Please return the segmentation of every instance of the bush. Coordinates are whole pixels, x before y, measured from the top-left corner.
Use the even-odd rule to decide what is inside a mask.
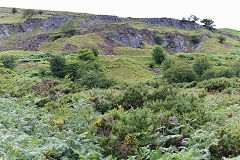
[[[204,73],[203,72],[211,68],[211,66],[207,58],[203,57],[199,58],[198,58],[194,61],[193,66],[193,68],[194,72],[200,76]]]
[[[188,66],[177,66],[170,68],[164,72],[163,77],[167,79],[170,83],[176,83],[187,82],[191,82],[195,80],[196,79],[196,75],[193,70],[194,69],[192,69]]]
[[[74,21],[71,19],[68,20],[68,21],[63,24],[62,23],[61,30],[61,31],[66,33],[66,36],[72,37],[73,36],[75,32]]]
[[[226,37],[222,35],[216,38],[218,39],[220,43],[224,43],[226,41]]]
[[[17,13],[17,9],[16,8],[12,8],[11,12],[14,14]]]
[[[92,50],[86,49],[82,49],[78,51],[78,55],[77,55],[76,59],[80,60],[89,61],[87,60],[91,61],[96,60],[96,57]]]
[[[234,76],[234,72],[231,68],[225,67],[220,67],[216,70],[215,77],[220,77],[218,78],[222,77],[231,78]]]
[[[234,73],[234,75],[240,78],[240,59],[235,62],[234,63],[232,69]]]
[[[158,35],[155,36],[155,41],[157,45],[161,45],[163,42],[163,37],[162,36],[158,34]]]
[[[97,58],[98,54],[99,56],[99,51],[97,47],[92,47],[91,50]]]
[[[16,67],[16,57],[11,55],[4,55],[3,57],[2,55],[0,59],[5,68],[8,68],[12,70],[13,69]]]
[[[77,85],[83,88],[84,88],[84,87],[89,89],[90,88],[107,88],[113,85],[113,80],[110,79],[106,77],[106,75],[102,72],[98,72],[91,70],[85,74],[79,79],[76,81]]]
[[[175,60],[168,57],[168,58],[165,59],[162,64],[163,70],[164,71],[165,71],[170,68],[174,66],[176,62],[175,61]]]
[[[207,18],[203,19],[202,18],[201,23],[203,23],[206,28],[211,29],[215,26],[214,23],[215,22],[211,19],[205,19]]]
[[[60,78],[63,78],[66,74],[65,70],[66,66],[66,63],[65,58],[60,55],[56,55],[51,59],[50,60],[50,69],[53,74],[54,75]]]
[[[157,64],[161,64],[164,60],[166,57],[166,55],[163,48],[160,46],[156,46],[153,50],[153,51],[152,55],[154,60]]]
[[[44,12],[41,10],[40,9],[37,13],[37,14],[42,15]]]
[[[215,73],[216,75],[216,68],[212,69],[210,69],[205,71],[202,76],[201,79],[202,80],[207,80],[212,78],[216,78]]]
[[[235,88],[239,87],[239,84],[235,81],[234,80],[223,77],[222,78],[218,78],[206,80],[203,81],[198,84],[198,87],[203,88],[205,88],[208,92],[212,92],[213,90],[213,92],[218,91],[220,92],[229,87],[231,87]]]
[[[195,45],[199,44],[201,41],[201,40],[197,35],[193,35],[192,37],[191,35],[190,41]]]
[[[36,15],[36,12],[34,10],[30,9],[25,9],[23,12],[22,18],[26,19],[30,19],[32,16]]]

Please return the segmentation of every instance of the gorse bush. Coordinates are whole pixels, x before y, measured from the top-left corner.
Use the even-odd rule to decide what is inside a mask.
[[[66,74],[65,69],[66,65],[66,61],[65,58],[60,55],[56,55],[48,61],[50,61],[50,69],[52,73],[56,76],[60,78],[63,78]]]
[[[185,66],[181,65],[183,66],[175,66],[171,68],[170,68],[164,72],[163,77],[167,79],[170,83],[176,83],[187,82],[191,82],[195,80],[196,79],[196,75],[193,70],[193,68],[192,70],[189,66]]]
[[[5,68],[14,69],[16,66],[16,57],[11,55],[5,55],[0,57],[0,61],[1,61]]]
[[[194,72],[200,76],[207,70],[208,70],[212,67],[211,66],[207,58],[203,57],[199,58],[198,58],[194,61],[193,66],[193,68]]]

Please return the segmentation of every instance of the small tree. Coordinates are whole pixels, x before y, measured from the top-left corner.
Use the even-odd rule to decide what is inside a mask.
[[[6,56],[2,56],[0,59],[5,68],[14,69],[16,66],[16,60],[15,62],[16,58],[14,56],[10,55],[4,55]]]
[[[42,15],[43,13],[42,9],[41,11],[40,9],[37,13],[37,14]]]
[[[17,11],[16,8],[12,8],[11,12],[14,14],[18,12]]]
[[[92,50],[86,49],[83,49],[79,50],[78,54],[76,58],[76,59],[81,60],[88,61],[88,60],[92,61],[96,59],[96,57],[93,52]]]
[[[164,60],[166,57],[166,55],[164,51],[163,47],[162,47],[158,45],[159,46],[156,46],[153,50],[153,51],[152,55],[154,60],[157,64],[161,64]]]
[[[211,66],[208,60],[206,59],[208,58],[202,57],[201,58],[197,58],[194,62],[193,65],[193,69],[196,74],[201,75],[203,74],[203,72],[211,68]]]
[[[53,74],[54,75],[60,78],[63,78],[65,76],[65,72],[66,64],[65,58],[60,55],[56,55],[51,59],[50,60],[50,69]]]
[[[222,35],[216,38],[218,39],[220,43],[224,43],[226,41],[226,37]]]
[[[188,21],[196,22],[201,18],[198,18],[198,17],[194,15],[190,15],[188,18]]]
[[[75,32],[74,21],[71,19],[68,20],[68,21],[63,24],[62,23],[61,30],[63,32],[64,32],[69,36],[73,36]]]
[[[211,19],[205,19],[201,20],[201,24],[202,22],[206,28],[211,29],[215,26],[214,23],[215,22]]]
[[[25,9],[23,12],[22,18],[26,19],[30,19],[32,16],[36,15],[36,12],[34,10],[30,9]]]

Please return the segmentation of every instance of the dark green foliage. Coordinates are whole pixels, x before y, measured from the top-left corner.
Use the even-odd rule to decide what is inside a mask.
[[[114,84],[113,80],[110,79],[106,77],[106,75],[102,72],[98,72],[91,70],[90,71],[85,73],[81,78],[76,81],[77,86],[84,88],[108,88]]]
[[[189,82],[194,81],[196,79],[196,75],[193,70],[190,66],[186,66],[182,65],[184,66],[177,66],[170,68],[164,72],[164,73],[163,77],[167,79],[170,83],[174,83]]]
[[[128,87],[124,93],[123,96],[120,101],[120,105],[121,103],[125,109],[129,109],[133,107],[134,108],[141,107],[143,104],[147,99],[148,90],[144,85],[140,85],[141,84],[137,85],[133,85]]]
[[[91,50],[97,58],[98,54],[99,56],[99,51],[97,47],[92,47]]]
[[[86,49],[83,49],[79,50],[78,54],[76,58],[76,59],[81,60],[88,61],[92,61],[96,60],[96,57],[92,50]]]
[[[154,60],[157,64],[161,64],[164,60],[166,57],[166,53],[164,51],[163,47],[159,46],[155,46],[157,47],[154,47],[152,55]]]
[[[202,18],[201,23],[203,23],[206,28],[211,29],[215,26],[214,23],[215,22],[211,19],[203,19]]]
[[[229,87],[234,87],[232,88],[239,87],[239,84],[235,81],[234,80],[223,77],[221,78],[219,78],[211,79],[203,81],[198,84],[198,87],[203,88],[204,88],[209,92],[213,92],[218,91],[220,92]]]
[[[37,14],[42,15],[44,12],[41,10],[40,9],[37,13]]]
[[[215,78],[216,70],[215,68],[207,70],[206,70],[203,74],[201,78],[203,80],[207,80],[213,78]]]
[[[50,69],[53,74],[54,75],[60,78],[63,78],[66,74],[65,70],[66,64],[65,58],[60,55],[54,55],[56,56],[52,56],[54,57],[48,61],[50,61]]]
[[[226,37],[222,35],[220,36],[218,36],[217,39],[218,39],[220,43],[224,43],[226,41]]]
[[[199,57],[201,58],[198,58],[194,61],[193,66],[193,68],[194,72],[200,76],[205,72],[203,71],[205,71],[211,68],[211,66],[207,58],[203,57]]]
[[[158,34],[158,35],[155,36],[155,41],[157,45],[161,45],[163,42],[163,37],[162,36]]]
[[[198,18],[198,17],[194,15],[190,15],[188,18],[188,21],[196,22],[201,18]]]
[[[233,65],[232,69],[234,73],[234,75],[240,78],[240,59],[238,59]]]
[[[62,32],[65,32],[66,36],[71,37],[73,36],[76,30],[74,25],[74,21],[71,19],[69,19],[66,23],[62,24],[61,29]]]
[[[35,15],[36,15],[36,12],[34,10],[30,9],[25,9],[23,12],[22,18],[25,19],[29,19]]]
[[[163,61],[162,65],[163,67],[163,71],[165,71],[170,68],[174,66],[176,63],[174,60],[175,59],[167,58]]]
[[[16,8],[12,8],[11,13],[12,11],[12,15],[13,14],[17,13],[17,9]]]
[[[48,37],[51,39],[49,40],[54,41],[60,38],[63,38],[65,36],[62,34],[58,34],[56,35],[52,35]]]
[[[8,68],[12,70],[13,69],[16,67],[16,57],[11,55],[3,55],[5,56],[1,56],[0,59],[1,63],[3,64],[5,68]]]
[[[193,35],[192,37],[191,35],[190,41],[195,45],[199,44],[201,41],[201,40],[197,35]]]
[[[215,77],[221,77],[232,78],[234,76],[234,72],[231,68],[225,67],[219,67],[216,72],[215,75]]]

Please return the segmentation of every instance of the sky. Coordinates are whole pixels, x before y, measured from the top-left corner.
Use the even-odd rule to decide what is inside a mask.
[[[31,9],[39,9],[61,11],[67,11],[76,12],[97,14],[112,15],[123,17],[146,18],[154,18],[158,17],[159,18],[163,17],[174,18],[182,19],[182,17],[187,17],[193,14],[202,19],[205,18],[211,18],[215,23],[217,28],[230,28],[240,30],[240,23],[239,8],[240,0],[0,0],[0,7],[11,7]]]

